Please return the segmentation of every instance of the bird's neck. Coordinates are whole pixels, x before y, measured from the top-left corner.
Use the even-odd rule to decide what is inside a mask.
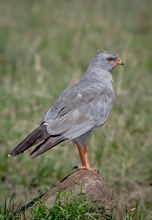
[[[108,81],[112,83],[113,82],[113,78],[112,77],[111,72],[107,71],[108,70],[103,69],[99,66],[92,66],[90,65],[87,70],[85,74],[84,73],[84,77],[89,77],[90,79],[97,78],[97,79],[102,81],[102,83],[104,79],[105,80],[108,82]]]

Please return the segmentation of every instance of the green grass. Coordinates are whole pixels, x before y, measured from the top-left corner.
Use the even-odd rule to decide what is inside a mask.
[[[118,219],[123,220],[142,220],[149,219],[149,216],[148,211],[149,207],[142,207],[142,209],[138,203],[135,208],[131,210],[129,210],[127,206],[123,213],[117,211],[112,208],[107,210],[103,208],[102,209],[98,209],[95,204],[91,201],[82,199],[81,197],[77,198],[72,195],[68,194],[64,192],[59,192],[56,198],[51,207],[46,207],[46,206],[43,201],[39,200],[35,201],[34,205],[30,207],[24,212],[23,208],[19,205],[15,210],[14,205],[14,198],[15,200],[14,194],[10,199],[10,200],[5,202],[5,204],[4,208],[0,208],[0,219],[3,220],[16,220],[20,218],[26,220],[36,220],[43,219],[52,220],[50,219],[56,220],[60,219],[65,220],[81,220],[79,219],[88,220],[96,219],[102,220],[100,219],[107,220],[114,220]]]
[[[4,206],[2,206],[4,207],[0,206],[0,219],[3,220],[16,220],[18,219],[20,214],[18,213],[17,212],[17,211],[20,207],[20,203],[16,208],[15,205],[14,201],[15,197],[15,194],[11,194],[13,195],[9,198],[11,199],[5,200]]]
[[[15,205],[28,202],[38,195],[41,188],[55,185],[64,177],[71,172],[72,168],[80,163],[76,149],[71,143],[66,142],[35,159],[31,160],[29,156],[30,151],[13,158],[7,158],[8,153],[30,132],[36,127],[47,110],[65,88],[78,81],[86,69],[91,59],[99,48],[118,53],[125,64],[124,68],[119,67],[113,73],[115,93],[115,104],[109,119],[103,128],[93,132],[88,142],[89,157],[91,165],[100,171],[108,184],[112,187],[114,195],[120,201],[126,204],[128,208],[134,209],[139,202],[141,211],[148,205],[149,214],[152,207],[152,143],[151,138],[152,128],[151,124],[152,120],[152,67],[151,56],[152,16],[151,12],[152,0],[142,1],[108,1],[90,1],[70,1],[64,0],[28,1],[10,0],[12,1],[1,1],[0,14],[0,112],[1,119],[0,126],[0,183],[1,187],[0,194],[0,204],[3,210],[6,198],[11,198],[12,193],[16,192]],[[140,216],[144,213],[139,211]]]
[[[51,208],[46,208],[46,205],[45,207],[44,203],[38,201],[32,208],[30,212],[31,218],[38,219],[42,219],[40,218],[47,219],[52,219],[56,220],[61,219],[68,219],[73,220],[82,219],[100,219],[104,216],[106,216],[105,211],[106,210],[101,210],[99,211],[96,206],[92,203],[89,204],[89,202],[79,198],[73,198],[73,197],[62,192],[63,193],[59,193],[56,200],[53,204]],[[62,202],[63,200],[66,201],[63,206]],[[110,216],[107,215],[108,218],[111,219]],[[91,208],[89,208],[89,205],[91,205]]]

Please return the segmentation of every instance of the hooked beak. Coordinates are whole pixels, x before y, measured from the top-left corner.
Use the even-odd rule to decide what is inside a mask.
[[[124,67],[124,65],[123,61],[119,58],[117,60],[112,63],[115,65],[123,65]]]

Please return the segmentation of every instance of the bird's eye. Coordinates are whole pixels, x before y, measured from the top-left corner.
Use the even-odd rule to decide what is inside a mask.
[[[106,59],[108,60],[106,61],[112,61],[114,59],[110,57]]]

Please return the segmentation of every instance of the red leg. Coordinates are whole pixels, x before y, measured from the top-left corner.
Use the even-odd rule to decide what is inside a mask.
[[[83,151],[84,155],[85,165],[86,167],[90,167],[89,160],[88,159],[88,155],[87,151],[86,144],[81,145],[83,146]]]
[[[86,169],[91,171],[95,171],[93,168],[92,169],[89,163],[87,150],[86,145],[87,144],[83,144],[82,147],[78,144],[77,145],[77,146],[79,154],[82,164],[83,165],[78,168],[79,169]]]
[[[83,150],[81,146],[78,144],[76,144],[78,149],[79,155],[81,160],[82,166],[85,166],[85,162],[83,154]]]

